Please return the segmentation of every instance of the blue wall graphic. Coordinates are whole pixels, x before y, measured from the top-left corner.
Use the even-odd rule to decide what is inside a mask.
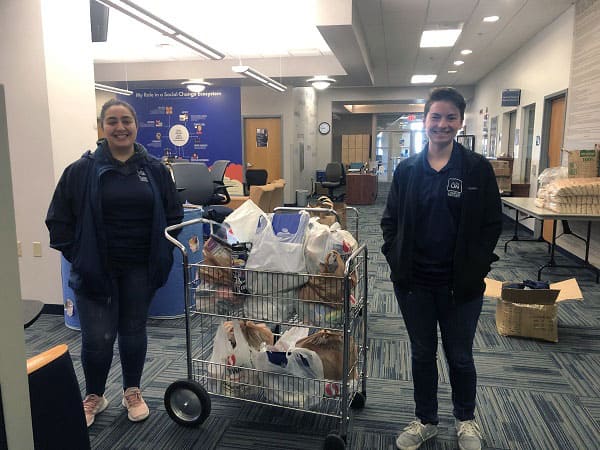
[[[168,156],[172,158],[206,162],[207,166],[220,159],[228,159],[235,165],[242,165],[241,119],[240,87],[223,87],[206,90],[200,93],[193,93],[184,88],[180,89],[151,89],[135,90],[133,96],[119,97],[128,102],[135,108],[139,121],[137,141],[144,145],[150,153],[158,157]]]

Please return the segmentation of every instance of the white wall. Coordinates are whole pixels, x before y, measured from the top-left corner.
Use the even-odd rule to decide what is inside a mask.
[[[483,116],[479,110],[488,110],[490,122],[494,116],[498,116],[498,131],[503,130],[503,114],[516,109],[514,107],[501,107],[501,90],[506,89],[521,89],[521,101],[517,111],[517,128],[521,130],[520,134],[523,135],[523,119],[522,108],[535,103],[535,113],[534,136],[542,136],[542,125],[544,97],[567,89],[569,84],[569,74],[573,41],[574,7],[572,7],[537,35],[518,51],[477,84],[473,101],[467,106],[466,124],[470,134],[475,134],[477,151],[479,151],[482,140]],[[535,146],[535,139],[532,151],[531,193],[535,193],[541,146]],[[514,152],[519,156],[514,162],[513,181],[518,183],[521,150],[517,145]],[[497,154],[506,147],[498,143]],[[501,136],[505,141],[509,136]]]
[[[49,239],[44,220],[55,184],[66,165],[80,156],[84,150],[93,146],[96,138],[95,102],[93,84],[93,62],[89,51],[90,35],[89,3],[64,0],[37,0],[0,2],[0,28],[3,32],[3,38],[0,42],[0,52],[3,56],[0,65],[0,83],[5,84],[8,121],[8,133],[11,155],[17,237],[22,243],[22,256],[19,260],[19,267],[22,297],[57,304],[62,304],[59,253],[49,248]],[[41,242],[42,257],[33,257],[33,242]],[[69,10],[69,25],[65,26],[64,10]]]

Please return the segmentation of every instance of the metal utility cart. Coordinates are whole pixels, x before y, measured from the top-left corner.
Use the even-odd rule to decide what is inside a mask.
[[[318,414],[339,419],[339,429],[328,434],[322,447],[326,450],[345,449],[350,417],[349,410],[364,407],[366,400],[367,322],[367,249],[365,244],[359,245],[345,260],[342,276],[301,273],[285,273],[206,264],[206,262],[189,264],[186,246],[172,236],[173,231],[198,223],[211,224],[207,219],[195,219],[166,228],[165,237],[181,250],[184,276],[187,365],[187,378],[176,381],[167,388],[164,399],[167,412],[176,423],[187,426],[197,426],[206,420],[211,410],[211,395],[234,398],[244,401]],[[337,379],[304,377],[279,371],[262,370],[230,357],[227,361],[215,361],[212,357],[215,337],[226,320],[243,325],[248,321],[264,324],[272,331],[275,341],[291,329],[327,333],[339,339],[341,346],[341,370]],[[316,208],[278,208],[275,213],[296,213],[300,209],[315,214],[336,214],[331,210]],[[308,291],[327,292],[327,298],[307,295]],[[353,208],[347,208],[347,212],[355,214],[356,233],[358,229],[358,212]],[[239,290],[239,279],[245,280],[246,288]],[[312,285],[315,289],[303,290],[305,285]],[[218,245],[226,246],[222,240]]]

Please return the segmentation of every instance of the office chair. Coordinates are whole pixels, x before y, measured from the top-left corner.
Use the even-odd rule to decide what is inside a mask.
[[[221,194],[225,196],[225,197],[229,197],[229,193],[224,183],[224,178],[226,170],[231,161],[228,160],[216,160],[213,164],[209,169],[214,182],[216,186],[215,190],[217,194]]]
[[[246,169],[245,178],[246,178],[245,191],[246,191],[245,195],[249,195],[250,187],[253,186],[262,186],[267,184],[268,172],[264,169]]]
[[[181,203],[187,202],[196,205],[204,206],[213,205],[222,205],[228,203],[230,199],[226,189],[220,190],[220,186],[223,186],[222,181],[216,182],[204,163],[185,162],[174,162],[170,166]]]
[[[344,193],[336,197],[334,193],[335,188],[341,186],[343,181],[344,176],[344,172],[342,164],[338,162],[332,162],[327,164],[325,172],[325,181],[320,182],[322,186],[328,189],[328,195],[331,200],[338,201],[342,200]]]
[[[67,449],[80,450],[91,449],[79,385],[67,345],[61,344],[28,359],[27,364],[34,445],[36,449]]]
[[[226,169],[231,162],[228,160],[216,160],[212,165],[209,170],[215,182],[223,182],[224,177]]]

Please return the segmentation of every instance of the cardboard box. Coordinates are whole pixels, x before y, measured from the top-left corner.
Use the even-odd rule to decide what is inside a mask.
[[[496,326],[499,334],[505,336],[515,336],[526,337],[553,342],[558,342],[558,322],[557,315],[559,302],[570,300],[584,300],[577,282],[574,278],[550,284],[550,289],[512,289],[505,286],[510,283],[504,283],[486,278],[486,290],[484,295],[497,298],[496,319]]]
[[[508,176],[497,176],[496,179],[498,186],[499,190],[502,192],[510,192],[512,187],[512,177]]]
[[[490,164],[491,164],[493,169],[496,176],[510,176],[511,174],[509,161],[503,160],[489,160]]]
[[[598,177],[598,168],[599,156],[598,144],[594,150],[566,150],[567,154],[568,168],[568,178],[589,178]]]

